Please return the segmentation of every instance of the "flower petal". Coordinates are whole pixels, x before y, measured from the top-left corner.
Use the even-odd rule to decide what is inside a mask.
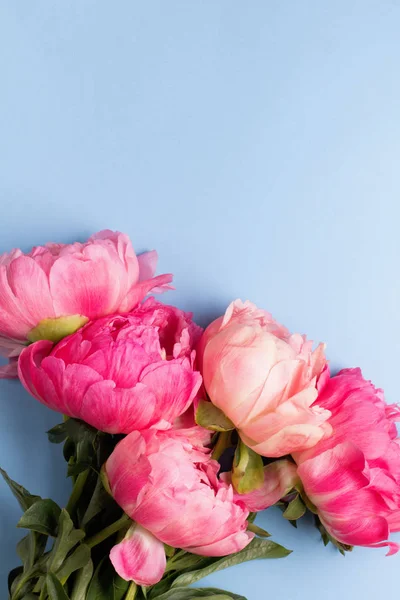
[[[113,547],[110,553],[110,559],[117,573],[125,580],[132,580],[140,585],[147,586],[154,585],[162,579],[166,566],[166,558],[163,543],[140,525],[135,524],[131,526],[122,542]]]
[[[8,364],[4,365],[5,366],[0,366],[0,379],[13,378],[18,378],[18,361],[15,359],[11,359]]]

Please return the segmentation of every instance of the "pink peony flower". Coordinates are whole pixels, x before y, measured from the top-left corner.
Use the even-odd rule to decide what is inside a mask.
[[[398,545],[388,540],[390,533],[400,530],[400,440],[397,436],[395,421],[400,419],[400,409],[396,406],[386,404],[382,392],[363,378],[360,369],[345,369],[327,383],[318,398],[318,404],[332,413],[330,420],[333,430],[332,437],[323,440],[310,450],[294,455],[298,468],[298,473],[307,495],[317,509],[320,520],[332,537],[344,544],[374,547],[389,546],[389,554],[398,551]]]
[[[242,505],[234,503],[232,487],[218,481],[217,476],[219,464],[210,458],[209,451],[197,444],[193,438],[187,438],[184,431],[171,430],[167,432],[148,430],[130,434],[119,443],[106,463],[105,469],[114,498],[127,514],[141,527],[137,530],[135,524],[122,543],[114,547],[110,556],[116,570],[122,578],[138,581],[145,579],[146,585],[154,584],[161,579],[165,563],[164,551],[160,549],[163,543],[203,556],[223,556],[242,550],[255,535],[246,531],[248,511]],[[142,530],[148,531],[146,537]]]
[[[102,318],[88,324],[74,334],[70,335],[55,346],[50,341],[39,341],[24,349],[19,358],[19,376],[24,386],[35,398],[54,410],[85,421],[98,429],[111,433],[125,433],[150,427],[166,428],[190,406],[201,384],[201,375],[193,370],[194,352],[193,348],[202,330],[192,322],[190,314],[185,313],[174,307],[163,305],[150,297],[140,308],[125,316],[115,315]]]
[[[0,256],[0,354],[9,357],[18,356],[24,346],[29,342],[45,339],[56,342],[66,335],[75,331],[87,321],[113,313],[129,313],[151,291],[167,289],[172,279],[171,275],[154,276],[157,260],[156,252],[149,252],[137,257],[127,235],[106,230],[94,235],[86,243],[60,244],[50,244],[33,248],[31,252],[24,254],[18,249]],[[10,376],[10,369],[2,371],[3,376]]]
[[[204,333],[198,349],[200,367],[206,389],[212,402],[224,412],[236,426],[244,443],[263,456],[278,457],[313,446],[325,436],[330,434],[331,428],[327,422],[330,412],[314,404],[317,394],[318,379],[327,370],[323,344],[312,352],[312,342],[298,334],[291,334],[267,313],[249,302],[234,301],[228,308],[224,316],[213,322]]]

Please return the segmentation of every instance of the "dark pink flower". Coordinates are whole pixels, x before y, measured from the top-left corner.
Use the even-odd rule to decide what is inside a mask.
[[[151,298],[136,310],[125,316],[116,315],[102,318],[88,324],[74,334],[70,335],[55,346],[50,341],[39,341],[24,349],[19,360],[19,376],[24,386],[33,396],[52,409],[75,418],[81,419],[101,430],[111,433],[125,433],[150,427],[168,428],[177,417],[185,412],[191,404],[201,384],[201,375],[193,369],[194,347],[202,330],[191,321],[191,315],[171,306],[164,305]]]
[[[399,407],[385,404],[382,390],[377,389],[362,377],[360,369],[345,369],[327,382],[318,398],[318,405],[331,412],[330,423],[333,429],[331,437],[322,440],[313,448],[294,455],[298,468],[298,472],[306,493],[316,508],[320,519],[327,530],[335,539],[344,544],[374,547],[389,546],[389,554],[398,551],[398,545],[389,541],[390,532],[400,531],[400,440],[397,435],[395,421],[400,419]]]

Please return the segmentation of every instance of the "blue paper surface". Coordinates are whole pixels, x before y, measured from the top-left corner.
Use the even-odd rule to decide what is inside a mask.
[[[202,325],[221,313],[234,297],[251,298],[292,330],[307,333],[311,339],[327,342],[332,368],[361,365],[365,376],[384,388],[389,402],[397,401],[400,346],[399,292],[400,94],[400,3],[393,0],[284,1],[256,0],[248,2],[214,0],[186,1],[20,0],[0,3],[0,253],[18,245],[25,249],[50,240],[66,242],[84,238],[103,227],[127,231],[137,250],[156,248],[160,253],[159,273],[174,271],[176,290],[163,298],[193,311]],[[384,558],[385,550],[357,549],[345,558],[321,544],[317,531],[306,520],[296,531],[273,509],[258,519],[278,541],[295,551],[287,559],[250,563],[216,574],[201,583],[245,594],[249,599],[326,600],[387,597],[398,589],[399,556]],[[60,419],[31,398],[17,382],[0,382],[0,465],[33,492],[64,502],[69,490],[60,449],[49,445],[44,432]],[[21,532],[15,529],[20,510],[4,484],[0,482],[0,597],[6,597],[6,573],[18,563],[14,548]]]

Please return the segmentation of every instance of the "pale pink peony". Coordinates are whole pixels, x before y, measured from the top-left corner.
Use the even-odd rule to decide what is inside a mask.
[[[395,422],[400,420],[400,407],[385,404],[382,390],[377,389],[362,377],[360,369],[345,369],[327,383],[318,398],[318,404],[332,413],[330,420],[333,430],[332,436],[323,440],[313,448],[294,456],[298,466],[298,473],[307,495],[318,511],[319,518],[331,536],[343,544],[376,547],[389,546],[389,554],[398,551],[398,545],[387,540],[391,532],[400,531],[400,445]]]
[[[151,291],[161,291],[167,288],[172,279],[171,275],[154,276],[158,256],[154,250],[137,257],[127,235],[107,230],[93,235],[86,243],[60,244],[52,243],[34,248],[27,255],[17,249],[0,256],[0,354],[9,357],[17,357],[27,342],[41,339],[58,340],[82,326],[86,321],[114,313],[128,313]],[[12,375],[9,367],[0,371],[0,377]]]
[[[115,315],[102,318],[88,324],[74,334],[70,335],[55,346],[50,341],[39,341],[24,349],[19,358],[19,376],[24,386],[33,396],[53,410],[85,421],[100,430],[112,433],[125,433],[150,427],[170,428],[174,420],[189,408],[201,384],[201,375],[193,369],[194,347],[202,331],[191,319],[191,315],[171,306],[166,306],[150,298],[141,306],[126,316]]]
[[[220,482],[217,477],[219,464],[210,458],[209,452],[192,437],[187,439],[185,431],[173,430],[165,431],[148,430],[129,434],[120,442],[106,463],[105,470],[114,498],[127,514],[141,527],[138,531],[133,528],[123,542],[111,550],[111,559],[116,570],[124,579],[142,580],[145,572],[146,585],[154,584],[161,578],[165,557],[160,550],[163,543],[203,556],[224,556],[242,550],[255,535],[246,531],[248,512],[241,503],[234,503],[232,487]],[[143,530],[147,530],[148,534],[144,539]]]
[[[249,302],[234,301],[228,308],[224,316],[213,322],[206,330],[199,344],[198,357],[206,389],[211,401],[229,417],[235,425],[244,443],[263,456],[278,457],[311,447],[324,437],[330,434],[331,428],[327,422],[330,412],[314,404],[317,397],[317,387],[320,376],[327,370],[323,344],[312,352],[312,342],[298,334],[291,334],[267,313]]]

